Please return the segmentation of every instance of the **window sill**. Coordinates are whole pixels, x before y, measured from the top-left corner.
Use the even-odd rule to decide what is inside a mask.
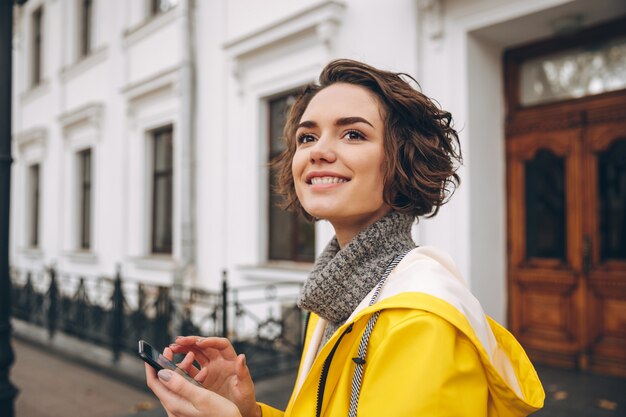
[[[88,251],[73,251],[64,253],[64,256],[70,261],[74,263],[87,264],[96,264],[98,261],[98,256],[94,252]]]
[[[60,75],[62,82],[67,82],[97,65],[105,61],[107,56],[107,48],[103,46],[92,51],[87,55],[78,59],[75,63],[61,70]]]
[[[42,80],[37,84],[32,86],[28,89],[22,93],[21,98],[24,103],[25,104],[35,100],[47,94],[50,88],[50,84],[48,80]]]
[[[175,20],[178,15],[177,11],[179,7],[174,7],[171,9],[152,16],[148,16],[145,20],[137,25],[126,30],[123,35],[123,44],[124,48],[127,48],[138,42],[148,36],[161,29],[166,25]]]
[[[30,259],[37,260],[43,259],[43,252],[40,248],[36,247],[25,247],[20,249],[20,253],[25,256],[25,257]]]
[[[313,263],[302,263],[283,261],[269,261],[259,265],[243,265],[236,267],[245,278],[252,281],[265,282],[275,282],[279,281],[304,282],[308,276],[313,266]]]
[[[155,271],[166,271],[171,272],[176,270],[178,266],[178,263],[176,259],[170,255],[147,255],[149,256],[131,258],[130,261],[136,267],[140,269]]]

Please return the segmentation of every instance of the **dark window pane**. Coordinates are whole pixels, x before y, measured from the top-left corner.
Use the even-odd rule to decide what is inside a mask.
[[[91,35],[92,19],[92,0],[82,0],[81,11],[81,19],[80,26],[81,24],[80,43],[80,55],[84,56],[88,55],[91,51],[92,33]]]
[[[626,260],[626,139],[619,139],[607,151],[600,153],[598,158],[599,180],[598,184],[600,205],[599,210],[601,241],[601,256],[603,260],[612,259]]]
[[[31,52],[32,50],[31,61],[31,85],[37,85],[41,82],[42,68],[42,47],[43,13],[43,5],[33,12],[32,19],[32,45]]]
[[[315,230],[314,223],[307,221],[300,216],[297,217],[297,222],[299,230],[297,237],[297,251],[299,260],[313,261],[315,254]]]
[[[173,188],[173,157],[172,126],[153,131],[153,169],[152,228],[152,253],[172,253],[172,229],[173,225],[172,212]]]
[[[274,192],[275,178],[275,171],[271,170],[270,176],[269,221],[269,260],[286,260],[310,262],[314,260],[315,237],[314,224],[305,220],[301,215],[281,210],[278,206],[282,199]],[[295,100],[294,94],[288,94],[269,101],[270,148],[269,153],[270,160],[280,154],[285,148],[282,136],[285,122],[289,111]]]
[[[155,15],[170,10],[178,4],[178,0],[149,0],[150,4],[150,14]]]
[[[565,261],[566,247],[566,223],[564,170],[565,166],[563,158],[558,157],[548,150],[540,150],[533,160],[528,161],[525,165],[526,242],[526,252],[527,258],[555,258]]]
[[[30,214],[29,219],[29,238],[28,242],[31,247],[37,247],[39,244],[39,228],[40,194],[40,164],[34,164],[29,167],[30,205],[29,210]]]
[[[91,183],[91,150],[87,149],[79,153],[79,161],[80,171],[79,175],[80,181],[80,226],[79,230],[80,236],[80,249],[89,249],[91,246],[91,209],[92,204],[91,200],[92,196]]]

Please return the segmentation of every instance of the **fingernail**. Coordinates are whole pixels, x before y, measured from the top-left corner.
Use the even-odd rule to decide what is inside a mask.
[[[184,337],[182,336],[176,336],[175,339],[176,340],[182,339]]]
[[[243,365],[244,367],[247,366],[246,360],[246,356],[244,354],[243,357]]]
[[[165,369],[161,369],[163,370],[158,371],[157,375],[159,378],[160,379],[164,381],[168,381],[171,379],[172,375],[172,371]]]
[[[176,343],[173,343],[169,345],[170,348],[174,348],[178,346]]]

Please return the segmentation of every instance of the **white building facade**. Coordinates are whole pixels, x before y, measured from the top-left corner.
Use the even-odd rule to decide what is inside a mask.
[[[311,266],[312,253],[319,253],[334,233],[324,221],[308,228],[292,221],[287,236],[280,236],[281,223],[273,225],[268,158],[276,152],[277,110],[289,104],[289,94],[314,80],[327,62],[334,58],[354,58],[381,68],[411,74],[426,93],[453,114],[463,150],[462,184],[449,204],[433,219],[421,220],[414,230],[418,244],[439,246],[450,253],[488,314],[503,324],[509,320],[510,246],[506,145],[507,135],[505,50],[555,37],[559,30],[583,30],[626,15],[626,4],[618,0],[585,1],[581,0],[349,0],[340,1],[162,0],[30,0],[15,12],[14,62],[13,177],[11,224],[11,263],[19,268],[55,265],[61,270],[77,273],[112,275],[119,265],[125,276],[160,284],[179,283],[217,289],[225,270],[232,284],[278,280],[303,280]],[[625,304],[619,299],[613,306],[626,323]],[[283,248],[295,248],[292,255],[273,256]]]

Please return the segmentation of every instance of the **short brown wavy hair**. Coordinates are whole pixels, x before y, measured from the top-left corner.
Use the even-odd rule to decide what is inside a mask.
[[[354,60],[340,59],[331,62],[322,70],[318,82],[307,86],[294,103],[288,115],[283,133],[286,148],[271,164],[276,170],[276,192],[283,196],[283,208],[301,212],[308,219],[312,218],[302,207],[297,197],[291,168],[292,160],[296,150],[296,130],[303,114],[312,98],[321,90],[335,83],[346,83],[363,87],[374,94],[383,110],[384,128],[384,150],[386,158],[384,170],[384,186],[383,199],[392,209],[410,215],[431,217],[437,214],[440,207],[446,203],[460,184],[460,179],[456,171],[462,159],[457,131],[453,127],[451,114],[443,110],[432,100],[411,86],[410,82],[418,83],[408,74],[384,71]]]

